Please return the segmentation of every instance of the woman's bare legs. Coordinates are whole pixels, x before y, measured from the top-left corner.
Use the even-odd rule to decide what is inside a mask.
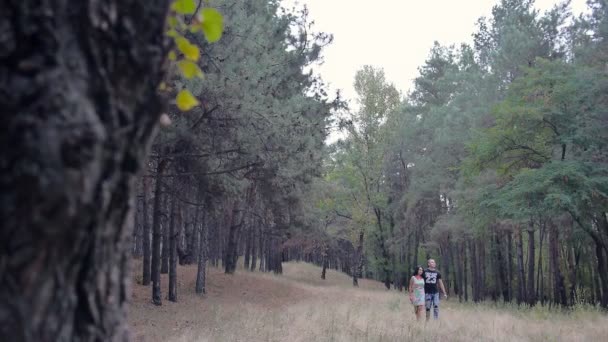
[[[423,317],[425,309],[424,310],[424,305],[419,305],[421,306],[416,306],[415,308],[416,312],[415,310],[417,320],[421,320]]]

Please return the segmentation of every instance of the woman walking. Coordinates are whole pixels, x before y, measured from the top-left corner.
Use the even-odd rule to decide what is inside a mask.
[[[425,296],[424,287],[425,283],[423,275],[424,270],[421,266],[417,266],[410,280],[409,285],[409,295],[411,303],[413,304],[415,309],[415,313],[417,320],[421,320],[423,316],[424,312],[425,302]]]

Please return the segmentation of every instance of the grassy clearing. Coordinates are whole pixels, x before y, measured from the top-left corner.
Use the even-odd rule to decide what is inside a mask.
[[[450,301],[442,302],[441,319],[436,322],[416,322],[412,307],[404,294],[393,291],[386,291],[380,283],[364,281],[359,289],[352,288],[350,277],[329,270],[327,282],[319,279],[320,269],[308,264],[286,263],[283,276],[242,271],[233,276],[225,276],[218,270],[210,270],[209,295],[204,299],[193,294],[194,267],[180,268],[181,303],[165,303],[162,308],[156,308],[149,304],[147,287],[141,294],[142,286],[135,285],[132,319],[137,340],[144,341],[393,341],[602,341],[608,334],[608,317],[594,308],[581,307],[569,312],[556,312],[540,307],[521,310],[514,306],[506,306],[461,304]]]

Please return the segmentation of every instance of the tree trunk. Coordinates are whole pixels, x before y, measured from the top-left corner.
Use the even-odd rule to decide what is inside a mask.
[[[265,257],[266,255],[265,250],[266,248],[267,240],[265,237],[265,233],[260,230],[259,237],[259,260],[260,264],[259,265],[259,271],[264,272],[266,271],[265,263],[266,259]]]
[[[198,294],[206,294],[206,266],[208,251],[207,252],[208,224],[207,216],[203,210],[201,219],[201,223],[198,228],[197,232],[199,236],[198,241],[199,242],[198,249],[198,255],[197,276],[195,288],[195,292]]]
[[[504,302],[510,302],[509,292],[508,288],[507,271],[506,263],[504,259],[504,254],[502,244],[500,243],[501,239],[497,232],[495,238],[496,243],[497,255],[497,261],[499,281],[500,284],[499,289],[501,290]]]
[[[325,246],[324,249],[322,257],[323,257],[322,266],[321,279],[325,280],[326,278],[326,272],[328,265],[328,258],[329,260],[328,252],[328,248],[329,247]]]
[[[476,247],[476,243],[474,239],[469,242],[470,254],[471,262],[472,292],[473,302],[480,302],[479,289],[480,286],[479,281],[479,267],[478,263]]]
[[[251,248],[252,242],[251,244],[252,236],[252,229],[251,225],[248,225],[246,230],[245,233],[245,240],[244,263],[244,269],[247,270],[249,269],[250,265]]]
[[[240,212],[240,201],[236,201],[233,206],[229,221],[229,231],[228,240],[225,253],[225,274],[233,274],[236,270],[237,263],[238,257],[238,242],[239,232],[242,225],[243,224]]]
[[[143,256],[143,240],[142,242],[143,234],[142,230],[143,228],[141,223],[139,205],[140,201],[136,196],[134,203],[135,205],[133,216],[133,257],[139,257]]]
[[[485,256],[486,250],[484,242],[482,240],[478,240],[479,244],[478,253],[479,258],[478,265],[480,266],[479,273],[479,285],[480,299],[483,300],[487,297],[486,286],[486,277],[487,273],[486,268],[486,260]]]
[[[553,297],[554,302],[563,306],[567,305],[566,292],[565,288],[564,281],[560,268],[559,257],[559,233],[558,229],[553,222],[550,223],[549,248],[552,268],[553,274],[553,288],[554,290]]]
[[[569,282],[570,288],[569,295],[570,293],[569,300],[569,305],[572,306],[576,304],[576,298],[577,276],[577,266],[575,252],[574,247],[568,247],[568,257],[567,259],[569,271]]]
[[[64,1],[24,1],[2,1],[0,19],[3,27],[0,42],[0,105],[3,123],[0,127],[0,287],[0,341],[125,341],[129,339],[126,306],[130,293],[129,251],[132,222],[127,221],[133,206],[136,177],[140,172],[150,139],[163,107],[156,91],[163,76],[161,69],[166,53],[162,47],[168,1]]]
[[[596,242],[596,254],[598,266],[598,271],[601,289],[601,294],[600,303],[603,308],[608,308],[608,271],[606,263],[605,252],[603,246]]]
[[[453,259],[455,263],[454,267],[455,275],[455,280],[457,285],[455,287],[455,292],[457,292],[459,300],[462,304],[464,288],[463,283],[463,255],[462,251],[464,250],[457,242],[453,244],[453,248],[455,248],[457,252],[451,254],[455,257]],[[463,244],[464,247],[464,241]]]
[[[143,220],[142,218],[143,230],[143,260],[142,264],[143,268],[143,272],[142,285],[149,286],[151,281],[151,252],[150,229],[148,209],[148,201],[147,197],[149,193],[149,177],[143,177],[143,189],[142,212]]]
[[[180,221],[175,217],[178,215],[176,211],[178,210],[176,203],[177,201],[174,197],[171,201],[171,208],[170,210],[171,214],[169,228],[169,277],[168,296],[168,300],[173,302],[177,302],[177,236],[178,228],[176,228],[176,221]]]
[[[530,221],[529,226],[527,230],[528,234],[528,262],[527,295],[527,303],[532,306],[536,304],[535,287],[534,275],[535,267],[535,238],[534,225],[533,221]]]
[[[513,299],[513,283],[512,283],[514,275],[513,268],[513,240],[512,231],[508,231],[507,233],[507,279],[508,295],[511,300]]]
[[[518,304],[526,302],[526,295],[525,274],[523,254],[523,242],[522,231],[520,227],[516,227],[517,241],[517,256],[518,278],[518,296],[517,300]]]
[[[465,302],[468,302],[468,277],[467,252],[466,241],[464,241],[463,244],[462,248],[463,254],[462,253],[463,263],[463,275],[464,281],[463,286],[464,298]]]
[[[160,160],[157,166],[155,185],[155,190],[153,218],[153,228],[152,255],[151,276],[153,285],[152,298],[155,305],[162,305],[160,269],[161,245],[161,230],[160,226],[161,212],[161,199],[162,195],[161,190],[162,185],[161,178],[167,164],[167,160]]]
[[[545,235],[545,230],[544,225],[540,225],[539,240],[539,255],[538,262],[536,294],[537,301],[541,299],[541,303],[544,303],[543,296],[544,298],[544,280],[543,265],[542,261],[543,259],[542,255],[543,249],[543,243]]]
[[[257,229],[255,225],[251,226],[251,250],[250,271],[255,271],[256,267],[257,255],[256,241],[258,240],[256,235]],[[254,220],[254,224],[258,221]]]
[[[352,275],[353,279],[353,286],[358,287],[358,278],[361,278],[362,274],[363,262],[363,251],[364,235],[364,231],[360,230],[358,239],[358,243],[354,258]]]
[[[169,196],[163,196],[163,200],[162,209],[165,214],[163,219],[161,220],[162,224],[162,238],[161,261],[161,274],[167,274],[169,270],[169,258],[170,250],[169,246],[170,232],[169,223],[166,214],[170,212],[170,210],[168,202]]]

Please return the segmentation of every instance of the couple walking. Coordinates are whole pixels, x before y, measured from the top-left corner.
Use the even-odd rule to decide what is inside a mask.
[[[435,320],[439,318],[439,288],[443,293],[445,298],[447,299],[447,294],[441,279],[441,275],[436,268],[436,264],[434,259],[429,259],[427,262],[428,267],[425,271],[420,265],[416,267],[413,275],[410,280],[409,287],[409,292],[410,300],[415,308],[415,313],[418,320],[422,318],[423,307],[426,307],[426,320],[430,320],[430,312],[432,307]]]

